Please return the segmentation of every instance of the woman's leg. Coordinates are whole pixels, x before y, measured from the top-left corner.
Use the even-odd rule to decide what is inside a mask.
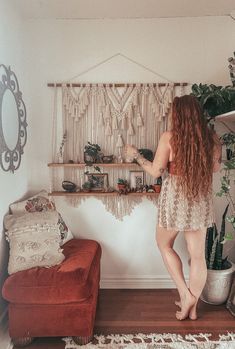
[[[156,237],[157,244],[159,248],[163,258],[163,260],[171,276],[175,283],[179,293],[181,302],[181,311],[176,313],[177,319],[182,320],[188,316],[190,311],[192,307],[195,302],[195,298],[190,292],[185,281],[182,268],[182,263],[180,258],[173,248],[174,242],[178,232],[173,230],[168,230],[162,227],[158,227]]]
[[[191,310],[189,315],[191,319],[197,319],[197,314],[196,309],[198,300],[204,287],[206,281],[207,275],[207,269],[205,257],[205,248],[206,232],[206,228],[205,230],[189,231],[185,231],[185,237],[191,261],[190,264],[189,287],[190,291],[196,299],[196,303]]]

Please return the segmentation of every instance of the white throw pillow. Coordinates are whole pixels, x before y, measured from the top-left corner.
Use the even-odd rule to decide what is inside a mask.
[[[10,274],[35,267],[48,267],[56,265],[62,262],[65,258],[60,247],[60,230],[58,224],[58,213],[55,211],[47,211],[45,212],[23,213],[20,214],[8,215],[4,218],[4,223],[6,230],[6,237],[10,245],[10,252],[8,268],[8,273]]]
[[[37,194],[25,200],[11,204],[10,207],[10,211],[14,214],[18,214],[26,212],[30,213],[39,212],[53,211],[57,209],[54,202],[50,196],[49,198],[47,191],[43,190]],[[61,215],[59,214],[57,223],[59,226],[60,231],[61,235],[61,240],[60,245],[64,244],[73,238],[72,232],[70,230],[67,226],[63,219]]]

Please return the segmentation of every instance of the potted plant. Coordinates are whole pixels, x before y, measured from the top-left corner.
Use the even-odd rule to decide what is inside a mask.
[[[162,177],[160,177],[156,178],[156,179],[153,186],[156,193],[160,193],[162,184]]]
[[[234,132],[231,132],[223,134],[220,138],[225,146],[226,146],[226,150],[227,160],[231,160],[234,155],[235,136],[235,134]]]
[[[87,145],[85,145],[84,152],[84,162],[89,165],[94,164],[92,163],[97,163],[102,162],[102,158],[103,154],[101,153],[101,149],[99,145],[97,144],[93,144],[90,142],[89,141]]]
[[[231,86],[217,86],[212,84],[208,85],[199,83],[201,84],[192,84],[192,93],[199,101],[201,105],[205,115],[209,123],[213,119],[218,115],[219,115],[235,110],[235,89]]]
[[[128,185],[128,184],[127,180],[120,178],[118,178],[117,187],[118,185],[118,190],[125,190]]]
[[[212,304],[222,304],[227,300],[234,270],[234,266],[227,258],[223,258],[223,247],[226,242],[232,240],[235,229],[235,202],[233,197],[230,192],[231,170],[235,170],[235,158],[225,162],[223,170],[224,174],[221,178],[221,186],[220,190],[217,194],[218,197],[225,196],[228,202],[222,217],[221,229],[219,234],[215,225],[207,230],[206,249],[206,257],[208,272],[207,281],[201,296],[201,299],[206,302]],[[226,225],[226,221],[231,224],[233,232],[225,234]],[[228,210],[230,207],[231,214],[227,216]]]
[[[207,230],[206,246],[206,250],[207,276],[207,280],[205,286],[203,290],[200,298],[205,302],[211,304],[217,305],[222,304],[227,300],[229,293],[231,285],[234,268],[232,263],[228,261],[227,257],[222,258],[223,254],[223,248],[224,244],[227,240],[231,240],[230,234],[225,235],[225,220],[228,208],[228,204],[223,215],[221,227],[219,234],[215,224]]]
[[[84,192],[90,192],[92,187],[92,183],[89,181],[87,181],[83,183],[82,187]]]

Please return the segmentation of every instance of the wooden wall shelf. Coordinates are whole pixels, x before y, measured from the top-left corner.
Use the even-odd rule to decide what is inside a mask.
[[[140,166],[136,163],[96,163],[92,165],[96,166],[110,168],[125,168],[134,166],[138,167]],[[49,162],[48,167],[56,167],[73,168],[84,168],[89,165],[82,163],[50,163]]]
[[[102,196],[119,196],[121,195],[117,192],[72,192],[58,191],[54,191],[50,193],[47,195],[52,196],[67,196],[71,197],[76,196],[87,196],[91,197]],[[136,193],[130,193],[126,195],[129,196],[143,196],[141,197],[148,196],[156,196],[156,197],[160,194],[158,193],[140,193],[134,192]],[[125,196],[124,193],[123,196]]]
[[[222,122],[224,121],[235,122],[235,111],[233,111],[219,115],[215,117],[215,121],[222,121]]]

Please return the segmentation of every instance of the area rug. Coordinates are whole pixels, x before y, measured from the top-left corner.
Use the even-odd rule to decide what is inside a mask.
[[[177,334],[159,334],[155,333],[147,334],[140,333],[136,334],[124,334],[120,335],[116,334],[106,335],[94,335],[94,338],[92,342],[82,347],[74,343],[73,339],[70,337],[63,338],[66,344],[65,349],[127,349],[197,349],[235,349],[235,333],[228,332],[227,334],[219,335],[219,339],[215,341],[210,340],[211,334],[205,334],[201,333],[197,334],[188,334],[184,336]]]

